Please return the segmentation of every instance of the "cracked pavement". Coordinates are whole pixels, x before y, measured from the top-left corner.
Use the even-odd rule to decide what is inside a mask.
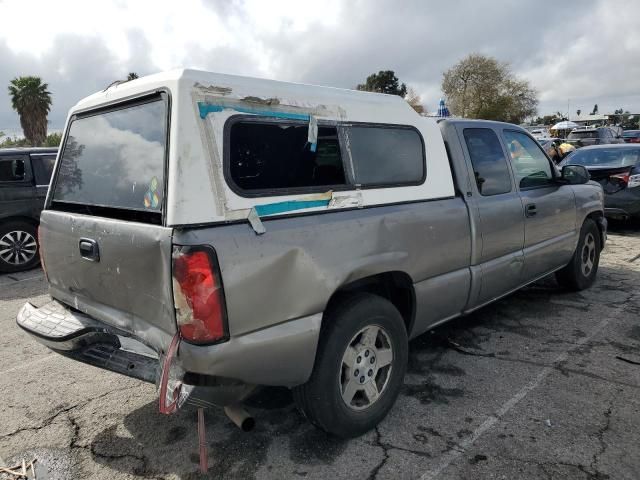
[[[433,479],[437,478],[640,479],[640,224],[613,224],[602,258],[598,280],[591,289],[576,294],[559,290],[553,278],[547,278],[469,316],[454,321],[412,341],[404,390],[390,414],[375,430],[350,442],[331,438],[309,425],[294,407],[287,389],[266,388],[247,402],[258,423],[252,433],[242,433],[219,411],[206,411],[209,476],[199,475],[195,409],[186,409],[169,418],[158,413],[154,386],[69,360],[51,352],[24,334],[15,324],[16,311],[27,300],[37,305],[47,302],[46,284],[39,270],[0,276],[0,392],[0,457],[9,462],[37,457],[38,479],[181,478],[267,479],[300,478]]]

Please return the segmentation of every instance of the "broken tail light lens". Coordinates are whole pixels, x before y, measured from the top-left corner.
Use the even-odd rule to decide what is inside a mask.
[[[175,246],[173,252],[173,287],[174,303],[178,328],[182,338],[189,342],[201,344],[210,344],[224,340],[228,338],[223,290],[216,255],[212,248],[204,246]]]

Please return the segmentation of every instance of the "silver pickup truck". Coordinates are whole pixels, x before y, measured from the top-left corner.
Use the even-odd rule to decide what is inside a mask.
[[[454,119],[437,122],[417,115],[400,97],[184,70],[178,70],[120,84],[82,100],[70,112],[40,226],[41,254],[53,301],[39,309],[28,303],[18,313],[17,324],[39,341],[67,357],[158,384],[160,411],[168,414],[188,403],[200,406],[219,405],[242,415],[239,404],[258,385],[290,386],[299,408],[314,425],[341,437],[357,436],[374,427],[390,410],[402,386],[407,362],[408,340],[448,320],[473,311],[553,272],[564,288],[585,289],[594,281],[606,235],[602,189],[581,166],[567,166],[560,172],[526,131],[512,124]]]

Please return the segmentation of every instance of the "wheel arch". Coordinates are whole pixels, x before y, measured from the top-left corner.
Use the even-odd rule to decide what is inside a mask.
[[[605,247],[604,246],[606,240],[607,226],[607,221],[605,217],[603,212],[599,210],[588,213],[585,219],[590,219],[594,221],[599,230],[600,236],[601,247]]]
[[[374,294],[386,299],[392,303],[398,310],[403,318],[408,337],[415,325],[416,298],[414,286],[412,279],[406,272],[400,271],[388,271],[365,277],[359,279],[342,285],[332,294],[327,303],[323,316],[322,322],[324,327],[327,315],[341,302],[350,295],[364,292]]]

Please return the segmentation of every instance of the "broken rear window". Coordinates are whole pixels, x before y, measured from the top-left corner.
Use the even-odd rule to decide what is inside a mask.
[[[316,146],[308,142],[309,123],[292,124],[273,121],[258,122],[246,120],[232,123],[229,132],[229,172],[234,184],[242,190],[246,191],[293,190],[311,187],[331,187],[344,185],[346,181],[336,126],[319,126]]]
[[[305,122],[295,122],[279,120],[245,119],[230,121],[227,132],[227,179],[232,186],[243,195],[275,194],[346,189],[358,185],[365,187],[395,186],[422,183],[425,175],[424,146],[420,134],[414,128],[399,126],[358,125],[318,126],[317,144],[309,143],[309,124]]]
[[[77,118],[71,122],[60,161],[53,197],[54,202],[153,212],[160,212],[163,196],[167,114],[165,100],[160,99]]]

